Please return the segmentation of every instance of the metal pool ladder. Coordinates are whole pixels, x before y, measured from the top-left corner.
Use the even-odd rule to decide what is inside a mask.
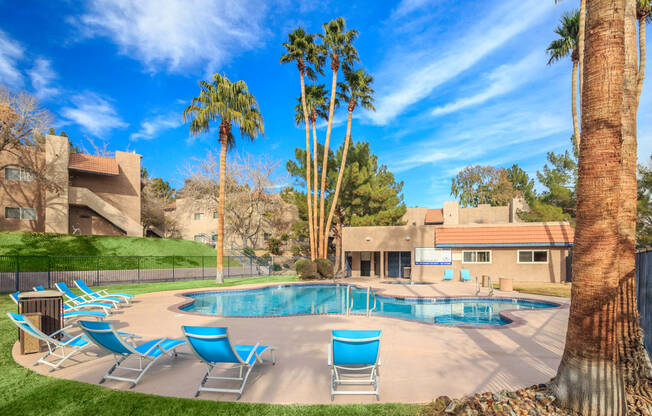
[[[366,300],[366,315],[368,318],[375,309],[376,309],[377,305],[377,299],[374,290],[369,285],[367,289]],[[354,304],[352,294],[352,286],[347,284],[346,299],[346,316],[349,316],[352,311]],[[374,307],[370,308],[370,298],[373,297],[373,306]]]
[[[493,296],[494,290],[493,284],[492,281],[491,276],[487,276],[488,278],[488,285],[489,291],[488,295],[489,297]],[[479,295],[482,286],[481,284],[481,280],[477,278],[476,279],[476,291],[475,296]]]

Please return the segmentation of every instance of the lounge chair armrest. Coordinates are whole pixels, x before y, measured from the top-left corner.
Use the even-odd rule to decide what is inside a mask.
[[[328,364],[330,367],[333,363],[332,350],[332,346],[330,343],[328,346]]]
[[[84,335],[83,334],[79,334],[79,335],[72,337],[68,340],[63,343],[65,345],[67,345],[80,338]]]
[[[255,345],[247,357],[245,361],[247,363],[249,363],[250,358],[251,360],[252,355],[256,355],[256,357],[258,357],[257,352],[256,353],[258,346],[259,348],[260,343],[259,342],[255,344]]]
[[[143,355],[147,356],[148,355],[156,348],[158,348],[160,344],[166,340],[166,338],[163,338],[158,342],[151,346],[148,350],[143,353]],[[160,347],[161,351],[165,351],[162,347],[161,349]]]
[[[107,290],[104,289],[96,292],[97,293],[103,296],[108,296],[108,294]]]
[[[65,326],[65,327],[58,330],[49,335],[51,337],[52,337],[61,333],[65,335],[70,336],[65,331],[74,327],[76,325],[67,325],[69,326]]]

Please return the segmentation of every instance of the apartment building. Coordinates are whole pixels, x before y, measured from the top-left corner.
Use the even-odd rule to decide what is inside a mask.
[[[348,274],[352,276],[376,276],[380,278],[409,278],[414,281],[433,282],[441,281],[446,269],[454,269],[454,280],[460,280],[460,269],[468,269],[472,276],[490,275],[494,278],[507,277],[519,281],[548,282],[563,282],[567,280],[567,259],[572,248],[574,232],[567,222],[521,222],[517,212],[528,208],[524,201],[515,198],[508,206],[496,207],[486,205],[470,208],[460,207],[456,201],[444,203],[443,208],[431,209],[422,207],[408,209],[403,219],[407,224],[402,226],[348,227],[343,228],[343,242]]]
[[[44,147],[22,149],[22,153],[28,154],[31,164],[47,181],[39,180],[29,167],[21,166],[20,158],[8,152],[0,152],[0,165],[3,171],[0,175],[0,229],[7,230],[81,234],[142,236],[141,215],[140,154],[116,151],[113,157],[71,153],[68,138],[51,135],[46,135]]]

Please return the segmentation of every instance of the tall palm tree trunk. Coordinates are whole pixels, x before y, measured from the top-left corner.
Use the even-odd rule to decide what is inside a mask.
[[[311,168],[310,135],[310,130],[307,107],[305,97],[304,69],[299,68],[300,72],[301,94],[302,107],[304,115],[306,134],[306,193],[307,203],[308,219],[311,259],[315,260],[315,243],[316,241],[313,224],[312,200],[311,189]]]
[[[220,126],[220,152],[219,183],[218,223],[218,228],[216,248],[217,253],[216,266],[216,283],[223,283],[223,261],[224,229],[224,211],[225,193],[226,171],[226,160],[228,136],[227,127],[225,126]]]
[[[327,249],[328,230],[324,228],[325,204],[325,191],[327,171],[329,144],[332,126],[333,117],[335,102],[337,83],[337,72],[339,68],[339,62],[337,62],[337,66],[334,61],[331,65],[332,71],[332,84],[329,108],[329,113],[327,129],[324,145],[324,152],[322,166],[320,197],[320,210],[319,223],[320,231],[323,235],[322,245],[320,244],[319,258],[326,258],[327,254]],[[331,59],[336,59],[336,56]]]
[[[646,15],[641,15],[638,20],[639,32],[638,31],[639,39],[639,62],[637,82],[637,106],[639,101],[645,76],[646,56]]]
[[[640,327],[636,293],[635,257],[636,237],[637,183],[636,173],[637,165],[637,113],[639,93],[639,81],[636,27],[636,2],[627,2],[625,10],[625,54],[624,77],[623,115],[621,157],[620,188],[621,194],[618,213],[619,249],[619,296],[620,318],[618,322],[618,335],[620,340],[619,359],[624,372],[625,380],[629,393],[644,394],[652,399],[652,385],[646,382],[652,371],[649,359],[643,344],[642,331]]]
[[[352,115],[354,108],[350,103],[348,110],[347,130],[346,133],[345,140],[342,157],[335,190],[332,204],[329,211],[329,215],[326,224],[326,230],[330,229],[330,226],[334,215],[338,200],[343,174],[345,169],[350,139],[350,135],[352,120]],[[324,243],[328,242],[327,241],[327,233],[324,237]]]
[[[573,265],[574,275],[565,350],[556,376],[549,386],[561,405],[584,415],[625,415],[626,409],[623,374],[618,363],[618,342],[616,331],[618,313],[619,255],[618,209],[619,209],[621,160],[620,145],[622,140],[624,75],[624,0],[591,0],[589,4],[587,27],[591,37],[587,44],[584,72],[585,84],[582,91],[582,134],[577,191],[577,217]]]
[[[318,200],[319,196],[318,181],[317,153],[318,149],[317,143],[316,124],[316,117],[311,117],[312,130],[313,134],[313,190],[314,194],[313,201],[313,223],[314,221],[313,228],[316,242],[315,243],[315,249],[317,252],[319,245],[319,241],[318,236],[321,235],[319,230],[318,221]]]
[[[586,0],[580,0],[579,17],[579,22],[578,39],[577,44],[579,56],[579,85],[580,105],[580,109],[582,105],[583,82],[584,60],[585,39],[586,19]],[[579,144],[580,138],[581,137],[577,136],[576,139]]]
[[[572,69],[572,110],[573,128],[576,146],[579,152],[580,137],[579,124],[578,120],[577,107],[577,95],[578,61],[573,58]]]

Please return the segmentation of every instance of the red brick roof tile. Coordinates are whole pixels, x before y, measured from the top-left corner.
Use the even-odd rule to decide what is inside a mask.
[[[116,159],[112,157],[98,156],[90,155],[79,153],[71,153],[69,159],[69,169],[77,171],[101,174],[106,175],[115,176],[119,175],[119,167]]]
[[[574,232],[569,224],[551,223],[540,223],[542,224],[471,227],[443,227],[435,230],[435,246],[441,246],[445,245],[470,247],[474,245],[482,246],[499,245],[533,245],[537,244],[546,245],[564,245],[573,244]]]

